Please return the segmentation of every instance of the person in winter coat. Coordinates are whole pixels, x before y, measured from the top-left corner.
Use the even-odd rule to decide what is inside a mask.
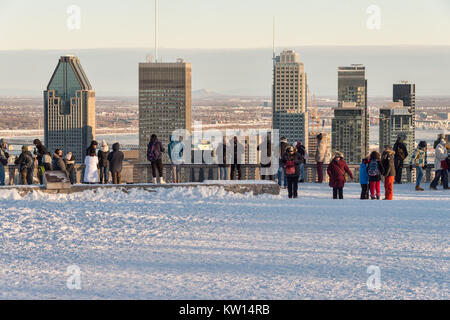
[[[402,136],[398,136],[398,137],[395,144],[393,149],[395,153],[394,160],[396,174],[395,177],[395,183],[397,184],[401,184],[403,167],[404,160],[407,158],[408,154],[407,148],[405,143],[403,142],[403,138]]]
[[[118,143],[114,143],[112,147],[113,151],[108,155],[108,159],[110,166],[110,171],[112,175],[113,183],[114,184],[120,184],[121,182],[121,174],[124,157],[124,153],[120,151],[120,144]]]
[[[383,152],[381,156],[381,163],[383,170],[384,182],[385,194],[385,198],[382,200],[393,200],[393,189],[394,179],[396,174],[395,167],[395,159],[394,161],[395,153],[390,145],[386,145]]]
[[[25,185],[29,185],[33,183],[33,178],[34,164],[33,157],[30,151],[29,150],[28,146],[23,146],[22,148],[22,152],[19,157],[15,160],[15,165],[20,167],[19,168],[19,169],[21,184]]]
[[[435,177],[430,185],[430,189],[437,190],[437,186],[442,176],[443,186],[444,190],[448,189],[448,165],[446,160],[448,156],[448,153],[446,147],[446,141],[442,138],[440,142],[435,149]]]
[[[68,178],[69,178],[69,174],[67,170],[66,166],[63,159],[63,151],[60,149],[56,149],[53,156],[52,165],[54,171],[61,171],[65,173],[67,177]]]
[[[83,178],[84,183],[93,184],[95,184],[99,182],[98,168],[98,158],[96,154],[96,152],[94,148],[93,147],[90,151],[89,155],[86,155],[84,165],[85,163],[84,180]]]
[[[327,149],[327,145],[323,139],[323,137],[322,133],[319,133],[316,138],[317,140],[317,144],[315,156],[316,165],[317,171],[318,183],[322,183],[323,181],[323,164],[326,160]]]
[[[376,199],[380,201],[381,192],[380,188],[381,180],[383,169],[381,162],[381,156],[379,152],[373,150],[369,157],[369,162],[367,166],[367,174],[369,178],[369,182],[370,194],[372,200]]]
[[[300,172],[300,165],[303,161],[303,158],[301,156],[293,146],[290,146],[286,151],[281,160],[281,163],[284,168],[287,179],[288,185],[288,198],[298,198],[298,184]]]
[[[346,181],[345,172],[349,175],[352,180],[353,176],[348,166],[344,160],[344,156],[341,152],[337,151],[334,156],[327,169],[327,173],[329,177],[329,185],[333,190],[333,199],[343,199],[343,189]]]
[[[279,152],[280,150],[279,162],[278,179],[278,183],[279,185],[285,187],[283,188],[287,188],[287,178],[284,171],[285,171],[281,163],[282,158],[286,151],[289,146],[288,142],[286,137],[282,137],[280,141],[280,147]]]
[[[367,171],[367,169],[369,161],[368,157],[364,158],[363,157],[361,164],[360,163],[359,177],[361,188],[361,192],[360,199],[363,200],[369,199],[369,177]]]
[[[45,171],[44,164],[44,155],[48,153],[47,152],[46,148],[39,139],[35,139],[33,142],[34,146],[35,144],[34,154],[38,163],[37,165],[38,167],[38,177],[41,184],[43,184],[43,172]]]
[[[5,166],[7,166],[8,165],[8,161],[9,155],[7,151],[7,144],[6,140],[2,138],[1,140],[0,138],[0,185],[5,185]]]
[[[423,170],[427,165],[427,145],[426,141],[420,141],[417,148],[414,151],[411,157],[410,162],[410,170],[412,170],[413,164],[416,169],[416,183],[415,190],[418,191],[424,191],[424,190],[420,185],[424,174]]]
[[[168,146],[168,153],[171,164],[173,183],[180,183],[181,179],[181,165],[182,165],[184,161],[183,157],[184,149],[184,145],[183,143],[179,141],[175,141],[171,134],[170,141],[170,142]]]
[[[152,177],[153,183],[157,183],[157,176],[156,171],[158,170],[159,177],[158,179],[158,183],[164,183],[163,175],[162,154],[165,150],[161,142],[157,138],[156,134],[152,134],[151,139],[148,144],[147,153],[147,160],[151,162],[152,170]]]
[[[305,170],[306,158],[307,156],[305,147],[302,143],[301,141],[298,141],[296,145],[296,148],[299,153],[303,159],[303,161],[300,165],[300,173],[299,182],[302,183],[304,182],[305,178]]]
[[[69,175],[69,179],[71,184],[75,184],[75,158],[72,153],[73,152],[68,152],[64,158],[64,162],[66,166],[66,169]]]
[[[102,145],[100,149],[97,154],[99,162],[98,164],[100,172],[100,183],[107,184],[109,180],[109,164],[108,157],[110,153],[108,145],[105,140],[102,140]]]
[[[241,163],[245,161],[244,155],[245,149],[245,148],[240,142],[239,144],[238,138],[236,135],[233,140],[232,147],[233,145],[233,163],[231,164],[230,177],[231,181],[236,179],[236,170],[237,172],[238,180],[242,180],[242,172]]]
[[[96,153],[97,151],[98,142],[96,140],[92,140],[90,146],[87,148],[86,152],[86,156],[87,156],[92,153],[91,152],[93,149]]]
[[[272,147],[271,136],[269,135],[265,135],[261,144],[257,147],[257,151],[261,151],[261,157],[265,157],[265,163],[261,163],[261,167],[260,172],[261,180],[273,180],[272,164],[271,160],[272,156]],[[261,162],[263,161],[262,159]]]

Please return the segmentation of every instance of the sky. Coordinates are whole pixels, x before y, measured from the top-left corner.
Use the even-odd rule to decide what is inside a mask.
[[[272,21],[275,16],[275,37],[277,46],[338,45],[450,45],[450,0],[440,0],[303,0],[158,0],[158,45],[163,48],[216,49],[231,48],[259,48],[272,46]],[[116,48],[150,48],[154,46],[154,0],[94,0],[39,0],[0,0],[0,50],[14,50],[35,49],[39,50],[60,49]],[[71,5],[76,5],[80,10],[79,28],[73,28],[74,12],[66,12]],[[68,27],[68,20],[72,27]]]

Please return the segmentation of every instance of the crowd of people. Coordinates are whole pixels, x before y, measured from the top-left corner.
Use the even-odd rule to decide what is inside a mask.
[[[383,181],[385,194],[383,200],[393,200],[394,184],[401,184],[404,162],[409,154],[402,137],[399,137],[393,147],[386,144],[382,153],[374,151],[362,159],[359,170],[359,181],[361,185],[361,199],[381,200],[381,181]],[[49,152],[38,138],[33,141],[35,147],[33,155],[28,146],[23,146],[21,154],[14,161],[20,176],[20,183],[24,185],[33,184],[34,169],[37,162],[39,184],[43,184],[43,172],[56,170],[64,172],[72,184],[76,183],[75,172],[75,159],[71,151],[64,155],[62,149],[56,149],[53,153]],[[83,182],[89,184],[105,184],[110,183],[117,184],[122,183],[121,174],[125,155],[120,149],[120,143],[113,143],[112,152],[104,139],[99,149],[98,142],[93,140],[87,149],[84,164]],[[285,137],[281,137],[279,148],[279,166],[277,174],[277,183],[288,190],[288,198],[298,198],[298,185],[305,181],[305,166],[308,154],[300,140],[290,145]],[[229,149],[224,141],[217,146],[215,153],[220,155],[218,180],[243,179],[243,174],[241,165],[244,147],[235,136]],[[354,179],[353,174],[346,163],[342,152],[336,151],[326,169],[329,179],[329,185],[333,190],[332,195],[333,199],[343,199],[345,182]],[[436,191],[440,181],[444,189],[448,189],[448,180],[450,145],[441,134],[434,143],[435,155],[435,176],[429,188]],[[165,183],[163,176],[163,153],[167,150],[154,133],[147,146],[147,160],[151,163],[153,183]],[[427,164],[427,142],[421,141],[410,157],[409,168],[416,170],[416,191],[423,191],[421,184]],[[173,183],[181,183],[181,165],[183,164],[184,144],[171,138],[168,148]],[[327,147],[322,135],[318,133],[315,156],[317,175],[317,183],[323,183],[323,166],[327,161]],[[5,139],[0,139],[0,186],[5,184],[5,167],[8,163],[7,143]],[[261,179],[274,180],[273,172],[266,170],[272,166],[270,161],[261,165]],[[266,150],[268,159],[272,158],[272,144],[269,136],[258,146],[258,150]],[[233,157],[227,156],[228,150],[233,153]]]

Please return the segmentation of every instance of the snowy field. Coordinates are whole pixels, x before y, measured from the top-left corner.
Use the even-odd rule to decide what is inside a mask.
[[[88,191],[71,195],[49,195],[34,193],[22,198],[14,191],[0,190],[0,299],[135,299],[450,299],[449,285],[450,247],[450,192],[444,191],[416,193],[411,185],[395,186],[395,201],[359,201],[359,184],[348,184],[344,190],[345,201],[330,200],[331,190],[327,185],[301,184],[299,200],[288,200],[284,189],[281,196],[260,196],[229,194],[220,189],[208,188],[162,190],[156,193],[134,190],[128,194],[115,190]],[[81,290],[69,290],[66,285],[67,267],[75,264],[80,268]],[[374,291],[367,288],[366,281],[370,275],[366,271],[370,265],[379,267],[381,289]]]

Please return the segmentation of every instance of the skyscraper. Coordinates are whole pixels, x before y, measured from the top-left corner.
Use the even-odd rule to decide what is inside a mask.
[[[139,161],[146,162],[147,145],[150,139],[152,134],[156,134],[165,147],[170,141],[170,136],[175,129],[185,129],[191,132],[192,126],[191,97],[191,64],[186,62],[182,59],[178,59],[176,63],[171,63],[149,62],[139,64]],[[162,160],[168,161],[167,152]]]
[[[415,129],[415,84],[411,84],[406,81],[401,82],[403,83],[393,85],[393,101],[396,102],[402,101],[405,108],[408,108],[408,111],[412,114],[413,128]],[[413,135],[415,141],[415,131]]]
[[[332,153],[339,151],[343,153],[346,161],[349,163],[356,164],[361,162],[362,156],[368,154],[365,151],[365,133],[364,126],[365,120],[364,115],[365,113],[363,108],[357,107],[355,102],[343,102],[340,107],[336,108],[334,111],[334,117],[332,121]]]
[[[299,55],[293,50],[284,51],[275,58],[274,64],[273,81],[273,128],[279,130],[280,137],[285,136],[288,140],[290,144],[298,140],[302,141],[306,148],[308,144],[308,115],[306,111],[306,97],[307,77],[304,71],[304,65],[299,59]]]
[[[74,56],[68,55],[61,57],[44,93],[44,137],[46,146],[49,151],[53,151],[58,148],[62,149],[64,154],[71,151],[77,162],[82,163],[84,160],[86,149],[95,137],[95,93],[80,63],[80,60]]]
[[[412,154],[415,147],[414,133],[413,120],[413,116],[408,107],[404,107],[402,101],[391,103],[386,107],[380,108],[379,144],[380,151],[382,151],[385,145],[389,145],[393,146],[399,136],[401,136],[407,148],[409,154]]]
[[[343,103],[347,102],[351,102],[355,103],[355,106],[363,109],[364,115],[363,114],[364,124],[362,128],[365,132],[361,135],[364,136],[364,143],[363,154],[367,154],[369,150],[369,127],[370,129],[369,116],[367,102],[367,80],[365,77],[365,66],[358,64],[353,64],[350,66],[342,66],[338,68],[338,107],[342,108]]]

